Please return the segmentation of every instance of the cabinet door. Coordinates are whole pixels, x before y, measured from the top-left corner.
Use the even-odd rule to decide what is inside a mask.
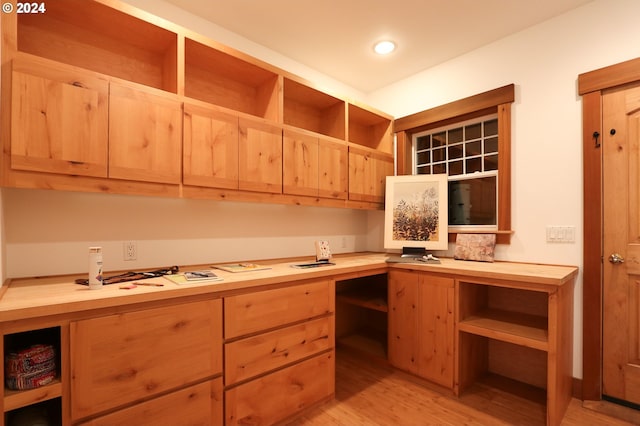
[[[299,132],[285,129],[283,135],[283,193],[295,195],[318,196],[319,170],[319,145],[317,137]]]
[[[176,97],[155,91],[121,86],[112,82],[110,90],[109,115],[109,177],[113,178],[163,183],[179,184],[181,179],[182,104]]]
[[[347,199],[348,187],[348,149],[346,144],[337,142],[331,140],[320,138],[319,142],[319,197],[341,199],[343,200]]]
[[[115,412],[83,423],[84,426],[128,426],[134,424],[138,426],[213,425],[223,425],[223,404],[222,377],[217,379],[198,384]]]
[[[183,174],[183,183],[189,185],[212,187],[230,189],[238,189],[238,165],[239,121],[238,116],[210,108],[199,107],[185,103],[184,108]]]
[[[239,170],[239,188],[243,190],[274,193],[282,193],[282,128],[262,120],[243,117],[240,121]]]
[[[108,82],[72,68],[16,59],[13,63],[11,105],[11,165],[13,169],[98,177],[107,177],[108,135]]]
[[[220,299],[143,310],[72,322],[70,330],[71,378],[71,414],[74,421],[111,409],[160,394],[222,373],[222,309]]]
[[[385,190],[386,176],[393,175],[393,156],[382,153],[363,149],[351,146],[349,148],[349,199],[353,200],[370,202],[383,203],[385,196]]]
[[[388,285],[388,357],[391,364],[396,367],[414,374],[418,374],[418,349],[417,340],[419,331],[418,326],[418,307],[419,273],[415,271],[394,270],[389,272]]]
[[[454,365],[454,279],[445,277],[440,277],[421,273],[420,278],[418,303],[419,307],[418,334],[419,357],[418,362],[418,375],[448,388],[453,389]]]

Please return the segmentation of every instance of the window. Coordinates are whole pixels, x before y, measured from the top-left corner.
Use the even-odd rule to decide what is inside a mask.
[[[435,173],[447,173],[449,181],[449,213],[456,219],[450,220],[449,241],[455,241],[456,232],[496,232],[498,243],[510,243],[511,229],[511,106],[515,97],[515,86],[511,84],[506,86],[403,117],[393,121],[397,145],[396,157],[398,174]],[[471,198],[469,213],[465,211],[466,206],[454,206],[461,203],[452,200],[466,199]]]
[[[450,227],[486,227],[490,229],[497,229],[497,216],[498,206],[497,202],[498,156],[498,125],[497,114],[490,115],[447,126],[419,132],[412,135],[413,174],[448,174],[448,197],[449,201],[448,218]]]

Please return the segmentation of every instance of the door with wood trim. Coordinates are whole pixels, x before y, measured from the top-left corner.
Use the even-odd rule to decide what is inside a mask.
[[[603,97],[603,215],[604,219],[603,312],[603,396],[640,405],[640,85],[607,91]]]

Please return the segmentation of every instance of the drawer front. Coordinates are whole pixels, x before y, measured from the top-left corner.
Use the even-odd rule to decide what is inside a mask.
[[[315,403],[325,400],[333,396],[335,391],[335,371],[334,352],[332,351],[276,372],[230,389],[225,392],[225,425],[241,425],[245,424],[260,425],[270,425],[283,420],[307,408]]]
[[[71,383],[71,406],[72,418],[76,420],[144,398],[222,373],[222,351],[221,300],[211,300],[132,312],[79,321],[71,323],[70,344],[72,378]]]
[[[329,349],[334,346],[334,317],[330,316],[296,325],[229,343],[225,345],[225,384],[230,385],[278,368]]]
[[[223,401],[222,378],[217,379],[189,387],[118,411],[81,424],[88,426],[128,426],[134,424],[140,426],[213,425],[223,425]]]
[[[225,338],[228,339],[288,324],[333,312],[335,300],[335,294],[331,290],[331,280],[320,280],[273,290],[269,290],[228,297],[224,299],[225,319]]]

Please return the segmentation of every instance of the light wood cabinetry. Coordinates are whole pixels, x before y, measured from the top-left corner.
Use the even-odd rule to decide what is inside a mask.
[[[343,279],[336,282],[336,344],[341,348],[356,352],[360,355],[379,360],[387,361],[387,335],[388,323],[387,276],[385,272],[372,275]]]
[[[56,0],[44,14],[2,14],[2,68],[15,70],[2,75],[2,111],[14,111],[1,114],[0,138],[3,142],[2,185],[16,187],[223,199],[336,207],[381,209],[384,199],[384,176],[393,173],[392,117],[316,88],[313,84],[276,67],[116,0]],[[50,62],[46,68],[35,65],[23,70],[17,64],[21,57]],[[347,145],[367,150],[348,153]],[[288,129],[283,142],[283,127]]]
[[[539,281],[519,282],[497,280],[465,279],[459,280],[457,288],[458,307],[457,312],[458,324],[456,336],[458,340],[458,380],[456,392],[461,394],[475,382],[489,376],[507,377],[512,385],[517,384],[519,388],[538,395],[546,402],[547,425],[559,425],[571,398],[572,388],[573,331],[572,327],[573,309],[573,285],[545,285]]]
[[[181,180],[182,102],[173,95],[158,93],[150,89],[134,88],[112,83],[110,88],[109,109],[109,177],[113,178],[174,184],[179,184]]]
[[[222,425],[223,402],[222,377],[194,385],[138,404],[82,423],[87,426],[130,426],[133,418],[136,425],[161,426],[190,425]]]
[[[347,145],[338,141],[306,132],[285,128],[283,138],[283,192],[287,194],[340,199],[346,199],[347,193]]]
[[[10,160],[12,169],[54,173],[64,173],[84,176],[107,177],[108,144],[108,102],[109,84],[106,80],[80,72],[73,68],[36,58],[30,60],[20,58],[13,61],[11,108],[11,155]]]
[[[392,365],[441,385],[453,390],[454,382],[455,351],[454,344],[454,279],[415,271],[390,271],[389,276],[389,360]]]
[[[70,276],[15,279],[6,284],[0,308],[0,346],[4,355],[40,343],[52,345],[56,351],[56,378],[52,382],[31,390],[3,390],[1,426],[27,411],[45,409],[52,424],[128,424],[132,419],[143,424],[236,424],[285,422],[306,408],[334,397],[335,347],[358,349],[360,354],[379,361],[387,359],[394,366],[446,388],[461,396],[478,389],[511,391],[526,399],[526,406],[547,413],[547,424],[559,426],[572,394],[573,290],[577,267],[501,262],[466,262],[443,258],[438,265],[387,263],[387,254],[336,255],[334,267],[293,273],[288,262],[273,262],[271,270],[230,275],[222,282],[192,286],[141,288],[128,293],[110,285],[97,292],[80,290]],[[3,381],[8,377],[3,367],[0,372]]]
[[[190,103],[184,103],[183,184],[208,187],[232,189],[238,189],[238,162],[239,120],[237,115],[209,106],[197,106]]]
[[[68,354],[65,350],[69,341],[69,328],[66,322],[58,323],[40,324],[44,328],[34,329],[29,328],[25,329],[24,325],[20,325],[16,328],[3,327],[4,336],[1,342],[4,355],[19,352],[34,345],[51,345],[55,352],[56,377],[52,381],[42,386],[31,389],[21,390],[10,389],[6,382],[9,373],[4,367],[0,372],[3,379],[3,415],[0,419],[0,424],[10,424],[20,418],[26,412],[36,413],[45,412],[50,414],[49,418],[58,419],[68,417],[68,384],[63,378],[67,376]]]
[[[331,397],[335,388],[334,377],[335,371],[334,348],[335,333],[334,314],[335,297],[333,280],[322,279],[301,282],[291,286],[228,297],[224,298],[225,320],[225,416],[227,425],[245,424],[249,421],[267,425],[282,421],[308,407]]]
[[[280,79],[278,73],[261,64],[256,60],[210,40],[197,41],[187,36],[185,40],[185,87],[184,94],[188,97],[196,99],[242,113],[276,122],[280,121],[278,95],[280,91]]]
[[[349,145],[349,199],[354,200],[380,203],[384,202],[385,192],[386,176],[390,176],[394,174],[393,155],[387,154],[362,147]]]
[[[239,122],[239,188],[243,190],[282,194],[282,128],[267,121],[242,117]]]
[[[222,304],[220,299],[143,310],[71,322],[70,335],[71,373],[71,416],[74,421],[121,408],[128,408],[132,403],[182,389],[194,383],[210,380],[222,374],[221,332]],[[197,416],[211,416],[216,402],[214,397],[209,403],[193,404],[201,410]],[[176,395],[168,398],[182,399],[185,395]],[[143,407],[131,408],[132,412],[139,412]],[[125,414],[113,414],[114,418],[121,418]],[[157,407],[158,402],[148,404]]]
[[[16,45],[2,46],[15,50],[136,83],[177,94],[177,78],[178,36],[176,32],[157,24],[162,21],[145,13],[140,13],[130,7],[113,2],[106,2],[79,0],[57,0],[46,4],[46,13],[32,14],[5,14],[2,24],[5,32],[11,27],[15,33],[10,35]],[[3,52],[5,59],[12,52]]]
[[[277,424],[297,413],[318,403],[328,399],[333,395],[335,387],[335,359],[333,351],[318,355],[302,362],[230,389],[225,392],[225,425],[257,424],[262,425]]]

